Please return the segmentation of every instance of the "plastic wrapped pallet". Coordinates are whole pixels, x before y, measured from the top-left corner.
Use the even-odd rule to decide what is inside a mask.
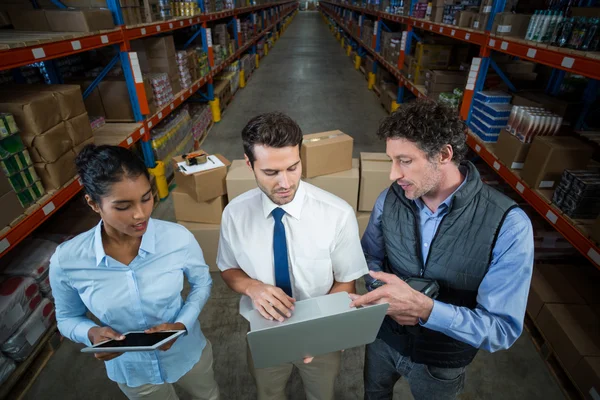
[[[47,299],[43,299],[41,302],[22,325],[13,333],[10,338],[0,346],[2,352],[17,362],[22,362],[31,354],[35,346],[46,331],[55,322],[54,304]]]
[[[14,276],[27,276],[33,278],[39,285],[48,274],[50,259],[56,250],[58,245],[52,241],[40,239],[29,239],[20,245],[15,254],[11,259],[6,267],[2,271],[3,275]]]
[[[14,361],[4,356],[0,353],[0,385],[2,385],[11,375],[16,368],[16,365]]]
[[[32,301],[39,297],[39,290],[38,286],[32,278],[20,277],[11,277],[0,283],[0,344],[12,335],[29,315],[32,310],[30,306]]]

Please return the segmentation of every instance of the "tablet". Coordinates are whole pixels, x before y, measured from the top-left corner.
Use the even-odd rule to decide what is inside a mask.
[[[125,339],[123,340],[110,340],[99,343],[93,346],[81,349],[81,352],[88,353],[115,352],[150,351],[158,350],[162,346],[167,343],[174,340],[185,333],[185,330],[178,330],[176,331],[164,331],[152,333],[149,334],[142,331],[135,331],[124,333]]]

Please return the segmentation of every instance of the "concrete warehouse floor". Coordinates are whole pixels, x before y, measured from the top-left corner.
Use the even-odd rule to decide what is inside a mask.
[[[362,151],[384,151],[384,146],[374,135],[377,125],[385,113],[374,93],[368,91],[364,77],[354,70],[350,61],[316,12],[301,12],[250,79],[246,88],[238,92],[230,107],[224,113],[223,120],[212,129],[204,147],[211,152],[220,152],[230,160],[242,158],[241,129],[251,117],[262,112],[280,110],[296,119],[305,133],[339,129],[353,136],[355,141],[354,151],[356,157]],[[546,400],[563,399],[561,392],[536,351],[526,332],[510,350],[492,354],[481,351],[468,370],[465,390],[460,399],[542,399]],[[202,329],[213,344],[215,360],[215,372],[224,400],[254,399],[256,395],[252,379],[247,370],[245,336],[248,326],[237,312],[239,297],[227,288],[218,274],[213,273],[214,285],[212,295],[200,318]],[[39,377],[25,398],[29,400],[51,399],[70,400],[101,400],[124,399],[117,386],[106,377],[104,366],[92,357],[78,352],[81,346],[65,340]],[[349,349],[344,353],[342,370],[336,385],[336,399],[363,399],[362,375],[364,348]],[[299,377],[295,372],[288,386],[289,398],[294,400],[305,399]],[[155,217],[175,221],[172,202],[169,198],[156,209]],[[401,381],[396,386],[395,399],[412,399],[406,382]],[[361,281],[359,288],[364,291]]]

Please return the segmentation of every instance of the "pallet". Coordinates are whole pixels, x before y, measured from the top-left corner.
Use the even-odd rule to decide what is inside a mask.
[[[29,357],[25,361],[18,365],[16,369],[8,379],[2,385],[0,389],[0,399],[20,400],[23,399],[27,392],[31,387],[58,347],[56,344],[51,343],[52,339],[58,335],[56,323],[48,329],[48,330],[41,339]]]
[[[571,400],[579,400],[584,399],[584,395],[581,393],[568,373],[563,367],[550,345],[529,314],[525,314],[524,328],[529,334],[534,345],[538,351],[549,371],[558,384],[566,399]]]

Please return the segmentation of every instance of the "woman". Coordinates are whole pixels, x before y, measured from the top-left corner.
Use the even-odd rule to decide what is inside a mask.
[[[108,375],[129,399],[177,399],[172,383],[176,383],[195,399],[219,399],[219,391],[213,375],[211,345],[201,332],[198,317],[209,296],[212,281],[200,247],[191,233],[180,225],[150,218],[153,207],[153,197],[148,173],[142,161],[130,151],[120,147],[88,145],[82,150],[76,161],[78,172],[86,193],[85,198],[90,207],[101,216],[101,221],[96,227],[59,246],[51,260],[50,279],[55,301],[59,332],[73,341],[90,345],[111,339],[122,340],[122,334],[131,331],[145,331],[149,333],[167,330],[187,330],[185,334],[154,352],[96,353],[94,357],[105,362]],[[184,302],[181,296],[185,274],[192,289]],[[87,309],[96,316],[103,326],[99,326],[86,316]]]

